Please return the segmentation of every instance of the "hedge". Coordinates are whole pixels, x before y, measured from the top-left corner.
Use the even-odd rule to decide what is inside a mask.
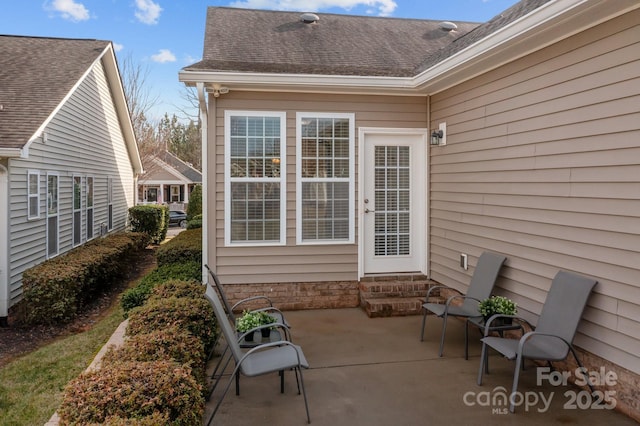
[[[201,386],[191,374],[191,369],[172,361],[161,361],[139,362],[133,361],[103,365],[100,369],[85,373],[70,382],[66,387],[62,403],[58,410],[61,425],[103,423],[107,420],[107,414],[122,419],[131,418],[135,419],[149,417],[169,419],[158,424],[181,425],[201,425],[204,408],[204,400]],[[117,420],[112,424],[128,424]]]
[[[206,286],[200,282],[195,280],[177,280],[170,280],[158,285],[152,289],[150,298],[165,299],[171,297],[181,297],[202,298],[206,290]]]
[[[130,336],[124,341],[123,345],[117,348],[112,347],[107,351],[102,359],[102,365],[120,363],[124,360],[142,362],[166,360],[172,360],[191,369],[194,376],[201,385],[205,386],[205,371],[206,357],[201,340],[177,326],[172,325],[165,328],[147,333]]]
[[[158,266],[162,266],[171,263],[179,263],[189,261],[202,262],[202,228],[188,229],[181,232],[166,243],[157,248],[156,254]]]
[[[26,323],[44,323],[67,322],[75,318],[81,306],[102,290],[108,288],[126,276],[138,255],[149,243],[149,237],[143,233],[122,232],[95,239],[66,253],[46,261],[25,271],[22,276],[24,313]]]
[[[217,324],[213,310],[210,304],[204,297],[196,298],[185,298],[171,297],[164,299],[150,299],[145,304],[130,311],[126,333],[131,336],[139,334],[145,334],[165,328],[172,325],[189,332],[201,340],[204,351],[208,353],[217,338]]]
[[[190,261],[180,263],[173,263],[164,265],[155,269],[147,275],[134,287],[129,289],[123,293],[121,300],[121,304],[127,316],[130,310],[138,306],[142,306],[149,297],[153,288],[160,284],[173,279],[184,280],[194,280],[201,281],[202,277],[202,266],[200,262]]]

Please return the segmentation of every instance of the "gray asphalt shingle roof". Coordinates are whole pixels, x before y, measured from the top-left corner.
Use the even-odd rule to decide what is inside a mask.
[[[0,148],[22,148],[65,97],[76,83],[111,42],[97,40],[49,38],[0,35],[0,115]]]
[[[204,70],[277,73],[341,75],[392,76],[412,76],[427,55],[447,46],[455,39],[476,27],[478,23],[456,22],[458,30],[449,32],[439,28],[440,21],[356,16],[332,14],[320,14],[318,23],[306,24],[300,20],[301,13],[242,9],[222,7],[208,7],[204,46],[203,61],[185,68],[187,70]]]
[[[550,1],[546,0],[523,0],[485,23],[454,22],[458,28],[454,31],[448,32],[440,28],[440,20],[407,19],[329,14],[320,13],[318,23],[308,24],[301,21],[301,13],[216,7],[208,7],[202,61],[183,69],[189,71],[245,72],[365,76],[412,77],[504,27]]]

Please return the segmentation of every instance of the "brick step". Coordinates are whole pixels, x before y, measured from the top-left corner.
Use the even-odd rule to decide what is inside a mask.
[[[421,306],[424,300],[423,298],[415,297],[391,297],[389,298],[382,298],[362,299],[361,304],[362,307],[370,318],[379,317],[403,316],[412,315],[417,315],[421,314]]]
[[[361,298],[369,299],[376,298],[393,298],[397,297],[402,298],[420,297],[424,298],[428,290],[434,283],[428,280],[422,280],[420,281],[386,281],[360,282],[359,287]]]

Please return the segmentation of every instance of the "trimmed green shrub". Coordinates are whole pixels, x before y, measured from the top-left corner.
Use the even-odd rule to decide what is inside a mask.
[[[202,262],[202,229],[188,229],[183,231],[157,249],[156,254],[158,266],[162,266],[169,263],[181,263],[187,261],[191,261]]]
[[[125,311],[125,315],[133,308],[143,305],[150,295],[153,288],[157,285],[173,279],[184,280],[192,280],[201,281],[202,277],[202,267],[200,262],[190,261],[179,263],[171,263],[158,267],[141,279],[138,285],[124,292],[121,299],[121,305]]]
[[[154,287],[151,292],[150,299],[165,299],[171,297],[181,297],[202,298],[207,287],[200,282],[193,280],[169,280]]]
[[[166,238],[169,222],[169,210],[167,206],[157,205],[140,205],[129,208],[129,219],[131,226],[131,230],[135,232],[143,232],[149,235],[153,244],[160,244]]]
[[[116,416],[122,419],[131,418],[143,418],[147,416],[166,416],[169,421],[158,424],[181,425],[201,425],[204,406],[201,386],[192,375],[190,369],[173,361],[134,362],[105,364],[98,370],[82,374],[67,385],[59,411],[61,425],[102,423],[110,416]]]
[[[189,203],[187,209],[187,221],[191,221],[196,215],[202,215],[202,185],[196,185],[193,189],[189,196]]]
[[[166,299],[150,299],[145,304],[130,311],[127,329],[127,334],[131,336],[140,334],[144,334],[163,329],[171,325],[175,325],[181,329],[189,332],[200,339],[206,353],[210,350],[217,336],[217,324],[212,307],[204,297],[198,298],[185,298],[171,297]]]
[[[190,219],[187,223],[187,229],[193,229],[202,228],[202,214],[194,216],[191,220]]]
[[[200,384],[205,385],[205,369],[206,357],[202,343],[197,337],[176,326],[170,326],[160,330],[155,330],[149,333],[130,336],[119,348],[110,348],[102,359],[102,365],[130,361],[143,362],[163,360],[172,360],[180,364],[190,367],[194,376]]]
[[[22,276],[23,294],[23,302],[26,322],[31,324],[42,323],[66,322],[75,318],[81,306],[102,290],[108,288],[123,278],[133,265],[138,253],[146,247],[149,242],[148,236],[143,233],[122,232],[93,240],[64,254],[48,260],[24,272]]]

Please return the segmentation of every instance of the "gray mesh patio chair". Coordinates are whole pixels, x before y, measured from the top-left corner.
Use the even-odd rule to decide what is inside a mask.
[[[259,300],[261,299],[266,300],[269,306],[267,307],[256,309],[256,311],[267,311],[275,320],[270,335],[269,340],[273,342],[283,340],[291,341],[288,324],[284,324],[284,316],[281,311],[272,306],[272,302],[268,297],[256,296],[242,300],[232,306],[227,299],[224,289],[215,273],[205,264],[210,276],[213,280],[215,286],[214,290],[217,294],[231,323],[235,326],[236,322],[236,318],[234,314],[234,307],[241,304],[245,301]],[[233,357],[229,353],[229,347],[227,344],[222,351],[218,360],[210,376],[214,381],[209,391],[209,399],[215,390],[224,371]],[[245,340],[246,335],[255,331],[259,333],[259,330],[250,330],[249,332],[243,333],[237,332],[237,341],[242,349],[252,348],[263,342],[249,341]],[[236,395],[240,394],[239,383],[239,374],[236,374]],[[208,357],[209,360],[212,357],[217,345],[218,340],[216,340]],[[210,280],[208,280],[208,286],[214,288]]]
[[[515,412],[514,396],[517,391],[519,375],[525,358],[547,361],[551,368],[551,362],[563,360],[567,357],[570,350],[581,369],[582,365],[578,358],[572,344],[576,331],[588,298],[597,281],[593,279],[564,271],[559,271],[554,278],[541,312],[535,330],[524,334],[520,339],[516,339],[488,336],[491,322],[504,315],[496,314],[489,319],[485,328],[480,363],[477,383],[481,386],[483,373],[486,368],[488,360],[488,354],[487,347],[491,347],[510,360],[516,359],[512,391],[510,397],[510,412]],[[588,383],[592,393],[594,388]]]
[[[304,400],[308,424],[310,422],[310,418],[306,393],[301,369],[310,367],[300,347],[288,341],[283,341],[261,344],[243,352],[238,342],[234,324],[232,324],[223,308],[219,298],[212,286],[207,286],[205,296],[211,304],[223,335],[236,364],[228,382],[223,391],[213,411],[208,420],[207,425],[210,425],[233,381],[237,373],[250,377],[276,372],[280,373],[281,387],[281,392],[283,392],[284,371],[293,369],[295,371],[298,390],[298,394],[302,393]]]
[[[455,295],[448,298],[444,304],[440,303],[430,303],[429,301],[432,291],[442,288],[448,288],[445,286],[435,286],[429,289],[426,296],[426,303],[422,304],[423,314],[421,336],[421,341],[424,341],[424,333],[427,315],[430,312],[443,319],[439,356],[442,357],[448,316],[467,318],[481,316],[478,307],[479,303],[490,296],[502,266],[506,260],[505,256],[489,252],[483,252],[479,258],[475,269],[466,295]],[[462,299],[463,303],[459,306],[453,305],[452,302],[457,299]]]
[[[274,318],[276,322],[284,324],[288,327],[290,326],[286,321],[283,312],[273,306],[272,300],[268,296],[260,295],[242,299],[233,305],[231,305],[226,295],[225,289],[214,272],[210,268],[207,264],[204,265],[215,284],[215,286],[228,316],[234,324],[236,319],[234,312],[244,304],[252,302],[261,301],[265,302],[268,306],[260,308],[250,309],[253,311],[265,311]]]

